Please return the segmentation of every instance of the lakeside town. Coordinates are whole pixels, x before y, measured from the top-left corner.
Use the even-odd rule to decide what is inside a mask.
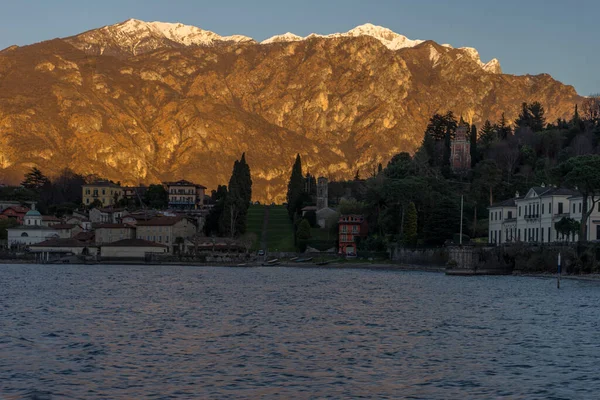
[[[492,125],[488,120],[481,130],[455,118],[451,112],[432,116],[417,154],[399,153],[384,167],[380,163],[362,179],[358,169],[353,180],[331,181],[325,176],[314,177],[302,167],[302,158],[298,153],[291,170],[286,203],[278,205],[252,202],[252,175],[244,154],[234,165],[230,182],[208,193],[204,185],[182,179],[148,186],[127,186],[95,176],[86,178],[67,170],[53,182],[34,167],[19,187],[1,188],[0,215],[6,234],[3,244],[7,258],[20,257],[37,262],[181,262],[235,265],[276,265],[288,261],[324,264],[344,260],[445,266],[466,273],[506,273],[518,271],[550,272],[555,266],[555,259],[560,251],[569,272],[586,273],[598,271],[596,242],[600,239],[600,182],[597,176],[600,156],[588,152],[594,146],[576,147],[581,142],[596,143],[599,103],[597,98],[582,118],[576,106],[572,120],[546,124],[541,104],[523,104],[523,112],[512,128],[503,120]],[[68,188],[69,196],[47,195]],[[27,201],[21,191],[33,193]]]

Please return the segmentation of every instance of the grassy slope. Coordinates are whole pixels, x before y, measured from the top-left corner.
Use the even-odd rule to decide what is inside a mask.
[[[286,207],[284,206],[271,206],[269,213],[269,222],[267,230],[267,246],[269,251],[295,251],[293,225],[289,218]]]
[[[252,250],[257,250],[260,246],[261,237],[262,233],[264,217],[265,210],[265,206],[261,205],[251,205],[248,210],[247,219],[247,233],[253,233],[257,236],[252,247]]]

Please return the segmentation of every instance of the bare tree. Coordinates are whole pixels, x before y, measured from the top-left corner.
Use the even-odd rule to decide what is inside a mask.
[[[516,141],[500,141],[491,145],[490,153],[498,166],[507,174],[507,182],[510,182],[510,178],[514,172],[519,160],[519,150]]]
[[[585,98],[581,106],[583,118],[590,121],[594,122],[600,120],[600,94],[596,94]]]

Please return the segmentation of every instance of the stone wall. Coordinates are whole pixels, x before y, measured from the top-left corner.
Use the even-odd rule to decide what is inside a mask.
[[[390,249],[390,259],[404,264],[421,265],[426,265],[445,266],[448,260],[448,253],[446,248],[407,248],[399,246],[395,246]]]

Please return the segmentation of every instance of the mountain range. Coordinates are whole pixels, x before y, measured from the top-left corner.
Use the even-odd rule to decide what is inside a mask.
[[[222,36],[190,25],[130,20],[61,39],[56,39],[21,47],[13,46],[0,51],[0,180],[14,183],[33,165],[52,175],[67,167],[83,174],[94,174],[127,184],[148,183],[185,178],[212,188],[228,182],[234,160],[245,151],[254,181],[253,198],[262,201],[284,202],[287,181],[295,155],[301,153],[306,171],[337,179],[353,177],[358,170],[363,177],[401,151],[413,152],[420,144],[428,119],[436,112],[453,111],[470,123],[480,124],[487,119],[498,120],[503,112],[510,121],[517,117],[522,102],[541,101],[549,120],[571,116],[575,105],[582,100],[571,86],[562,84],[546,74],[518,76],[503,74],[498,59],[482,62],[476,49],[407,38],[386,28],[366,23],[345,33],[301,37],[288,32],[259,42],[242,35]]]

